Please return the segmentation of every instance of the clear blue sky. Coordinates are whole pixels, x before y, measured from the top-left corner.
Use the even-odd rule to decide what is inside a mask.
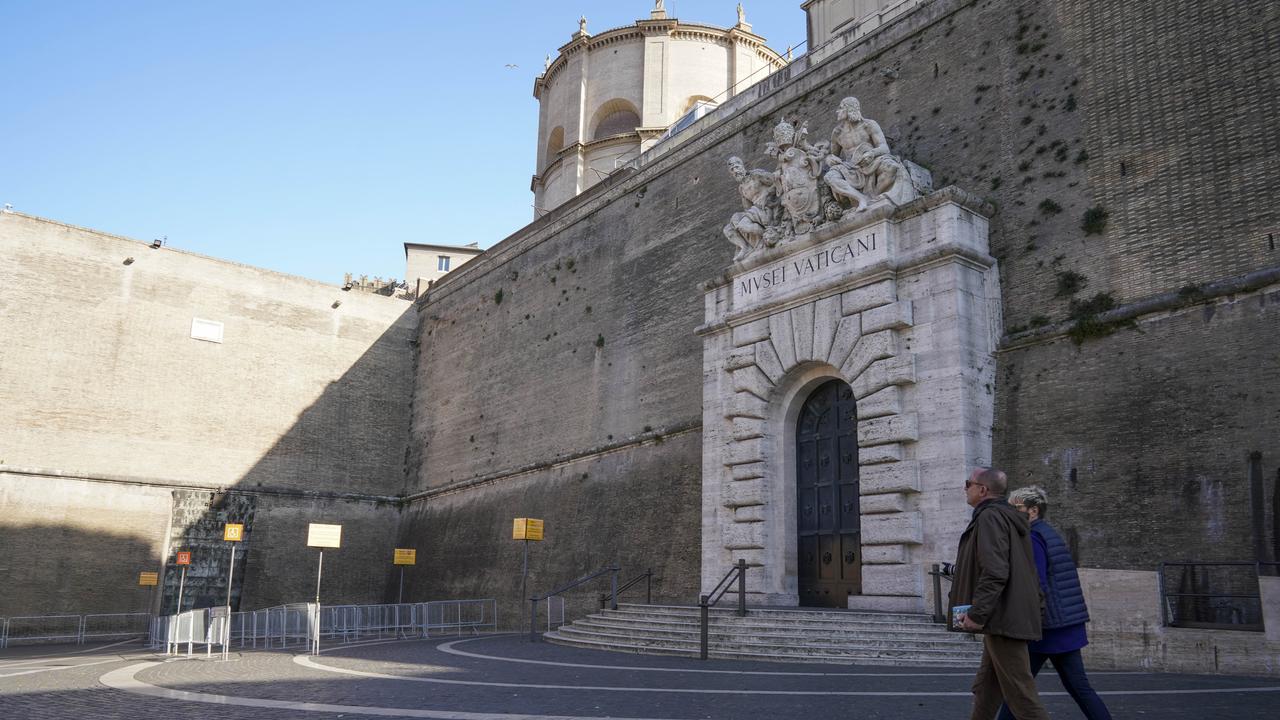
[[[546,56],[568,41],[582,13],[593,33],[649,17],[651,0],[573,0],[462,2],[427,0],[220,0],[213,2],[106,0],[4,0],[0,7],[0,199],[25,213],[145,240],[166,236],[173,247],[338,284],[345,272],[400,278],[404,274],[403,241],[492,245],[531,221],[537,109],[531,86]],[[746,0],[747,20],[780,51],[805,39],[800,0]],[[736,20],[734,0],[667,0],[668,13],[686,20],[730,27]]]

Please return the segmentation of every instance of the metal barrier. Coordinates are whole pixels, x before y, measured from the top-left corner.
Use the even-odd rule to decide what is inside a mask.
[[[146,637],[151,647],[175,655],[184,645],[189,656],[201,645],[210,656],[217,648],[225,657],[231,646],[272,649],[299,646],[326,638],[348,642],[371,637],[429,637],[433,634],[497,630],[497,600],[485,599],[380,605],[348,605],[319,607],[313,603],[290,604],[254,611],[230,613],[225,606],[185,611],[175,615],[154,617],[146,613],[30,616],[0,618],[0,649],[14,642],[66,641],[81,644],[88,640],[131,637]]]
[[[477,634],[482,628],[497,629],[497,599],[482,599],[480,600],[461,600],[435,601],[414,605],[419,609],[416,624],[423,637],[429,637],[432,630],[441,631],[453,631],[460,636],[465,629]]]
[[[486,599],[379,605],[364,605],[325,606],[321,609],[320,632],[322,637],[340,637],[345,642],[371,637],[429,637],[433,631],[453,631],[460,635],[465,629],[475,632],[485,628],[497,630],[496,599]]]
[[[419,634],[419,617],[422,604],[388,604],[384,605],[347,605],[322,607],[320,621],[321,635],[339,636],[348,641],[370,636],[383,637],[390,634],[393,638]]]
[[[565,601],[563,596],[553,596],[547,598],[546,602],[547,616],[547,632],[551,632],[565,624]],[[602,599],[602,608],[604,602]]]
[[[82,642],[81,637],[83,618],[79,615],[48,615],[44,616],[22,616],[9,618],[5,625],[5,647],[15,642],[36,641],[51,641]]]
[[[260,637],[264,639],[266,647],[271,647],[279,627],[280,609],[301,607],[305,618],[313,617],[313,605],[275,607],[264,611],[232,613],[224,606],[186,611],[175,615],[155,618],[151,624],[150,643],[153,648],[162,648],[166,654],[178,654],[185,644],[187,657],[191,656],[196,646],[203,645],[207,656],[211,656],[217,647],[225,660],[234,639],[239,638],[241,648],[249,641],[255,642]],[[300,639],[304,642],[312,637],[308,630],[310,622],[304,619],[304,629]],[[272,626],[272,618],[277,619],[276,627]],[[261,626],[256,623],[257,619],[263,620]]]
[[[280,647],[284,648],[294,644],[304,644],[313,637],[312,625],[315,621],[313,616],[315,604],[299,603],[273,607],[262,610],[232,613],[230,621],[228,644],[238,641],[241,648],[249,645],[255,649],[261,641],[264,648]]]
[[[1280,567],[1280,563],[1254,562],[1161,562],[1158,575],[1163,621],[1166,626],[1174,627],[1250,631],[1264,631],[1259,581],[1259,576],[1272,569]]]
[[[105,639],[135,637],[146,637],[149,632],[149,624],[152,617],[150,613],[116,613],[114,614],[92,614],[83,616],[81,625],[80,644],[90,639]]]

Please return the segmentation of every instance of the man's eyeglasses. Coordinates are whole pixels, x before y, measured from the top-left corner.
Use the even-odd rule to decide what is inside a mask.
[[[966,490],[975,485],[982,486],[982,484],[976,481],[970,480],[966,480],[965,484],[964,486]]]

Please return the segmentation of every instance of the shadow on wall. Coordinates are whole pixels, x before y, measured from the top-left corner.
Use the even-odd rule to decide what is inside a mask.
[[[158,588],[139,586],[139,572],[155,572],[161,561],[148,538],[125,533],[98,532],[51,524],[0,525],[0,577],[5,585],[0,590],[0,616],[147,612]]]
[[[222,539],[225,523],[244,524],[244,540],[237,544],[236,565],[232,580],[231,603],[235,610],[259,609],[285,603],[311,601],[315,596],[319,550],[306,546],[308,523],[342,524],[342,548],[325,551],[322,596],[325,603],[379,603],[386,591],[399,516],[397,497],[403,494],[412,383],[414,310],[408,303],[403,314],[338,379],[334,380],[234,486],[213,490],[175,490],[172,494],[172,522],[164,566],[161,611],[175,610],[181,573],[175,557],[178,550],[192,551],[183,593],[183,609],[225,604],[232,544]],[[287,382],[290,378],[265,376],[259,383]]]

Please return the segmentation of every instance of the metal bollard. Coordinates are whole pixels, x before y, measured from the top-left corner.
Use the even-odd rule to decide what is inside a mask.
[[[708,660],[709,628],[709,597],[706,595],[702,595],[700,601],[700,660]]]
[[[746,563],[745,559],[740,558],[737,563],[738,575],[738,591],[739,599],[737,616],[747,616],[746,605],[745,582]]]

